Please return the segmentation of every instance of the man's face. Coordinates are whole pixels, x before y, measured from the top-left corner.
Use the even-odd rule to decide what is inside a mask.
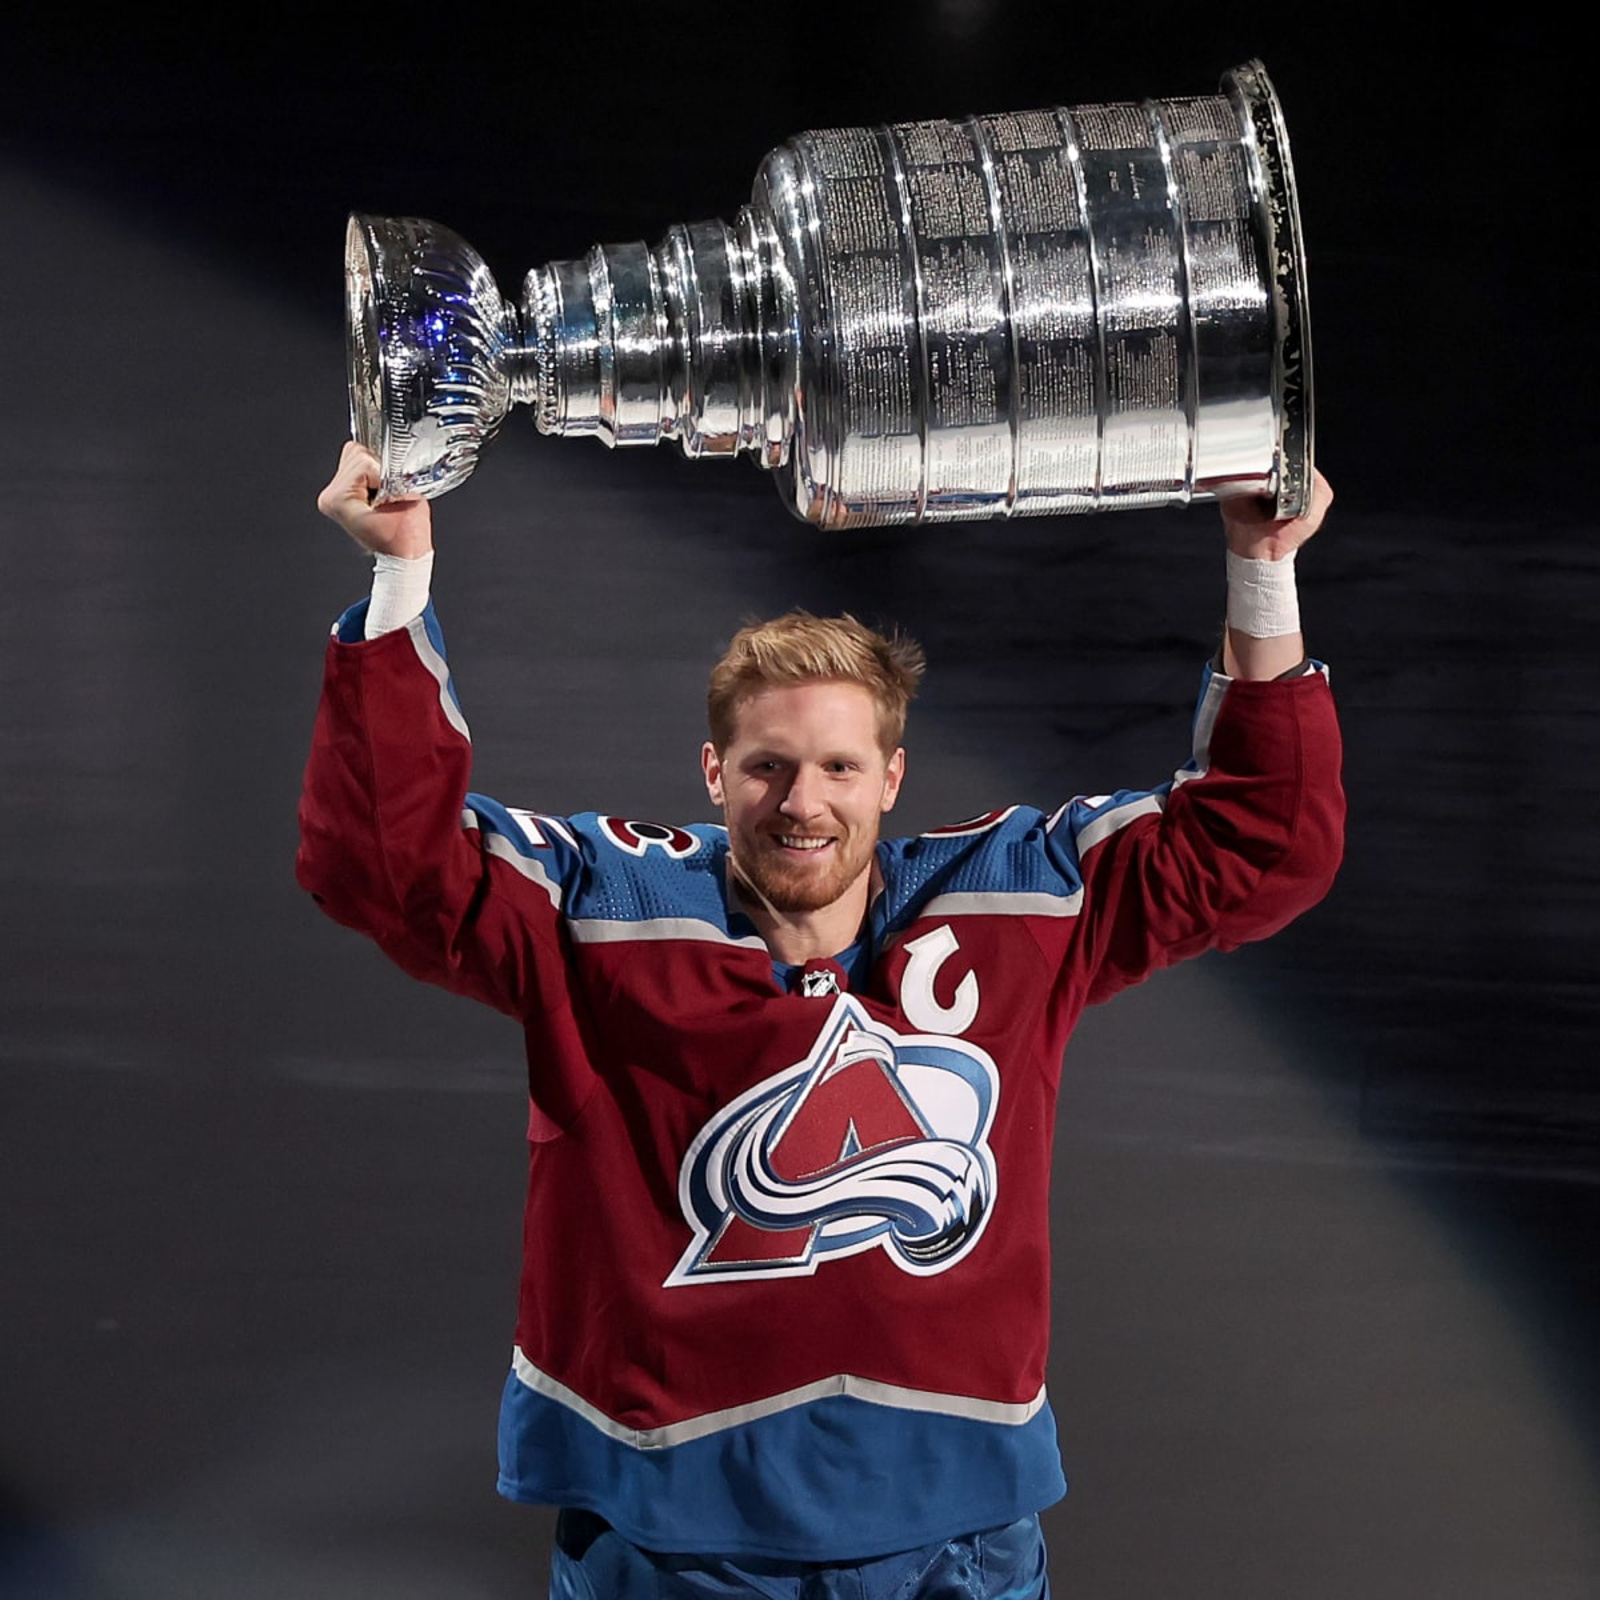
[[[881,818],[895,803],[904,769],[903,749],[886,758],[878,741],[877,710],[869,691],[854,683],[820,682],[765,690],[738,705],[732,738],[720,756],[708,741],[702,754],[709,795],[723,809],[735,863],[775,910],[791,913],[824,910],[869,874]]]

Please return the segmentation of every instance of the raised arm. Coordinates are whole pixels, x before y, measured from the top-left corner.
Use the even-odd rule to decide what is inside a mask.
[[[1067,984],[1091,1000],[1101,1000],[1164,966],[1214,947],[1224,949],[1269,936],[1320,899],[1332,882],[1342,854],[1344,801],[1340,780],[1340,738],[1325,670],[1306,662],[1293,580],[1293,556],[1322,523],[1333,492],[1319,475],[1305,516],[1275,521],[1256,501],[1224,504],[1229,570],[1228,618],[1219,673],[1210,670],[1193,725],[1193,754],[1170,782],[1152,790],[1078,798],[1052,820],[1051,837],[1070,875],[1084,883],[1083,932]]]
[[[379,464],[359,446],[349,443],[317,506],[376,558],[372,598],[343,614],[327,647],[323,689],[302,791],[297,877],[332,918],[370,936],[407,972],[519,1015],[552,999],[536,992],[561,965],[537,956],[556,941],[556,904],[576,863],[547,829],[469,791],[472,748],[428,595],[433,547],[428,503],[419,499],[373,508],[367,501]]]

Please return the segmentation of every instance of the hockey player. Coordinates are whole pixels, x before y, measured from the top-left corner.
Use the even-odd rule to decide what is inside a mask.
[[[1338,866],[1342,827],[1338,734],[1324,670],[1303,659],[1292,555],[1319,527],[1332,495],[1320,478],[1304,518],[1274,523],[1254,503],[1226,505],[1228,620],[1218,668],[1207,674],[1189,760],[1159,789],[1074,799],[1050,814],[1015,805],[913,839],[879,840],[906,771],[900,733],[922,666],[917,648],[843,620],[795,615],[742,631],[712,675],[703,775],[725,826],[666,826],[598,814],[546,817],[469,793],[470,746],[428,597],[433,548],[427,502],[369,507],[378,463],[351,444],[318,505],[377,558],[373,595],[335,625],[302,803],[299,878],[333,917],[372,936],[407,972],[500,1007],[526,1030],[531,1157],[519,1321],[500,1417],[500,1488],[509,1498],[562,1505],[551,1594],[588,1600],[702,1596],[1034,1597],[1048,1593],[1038,1515],[1065,1487],[1044,1387],[1048,1298],[1047,1195],[1054,1100],[1065,1043],[1082,1009],[1184,956],[1269,935],[1322,896]]]

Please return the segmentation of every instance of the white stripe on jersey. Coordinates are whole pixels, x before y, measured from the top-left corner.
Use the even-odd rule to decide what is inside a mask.
[[[750,1423],[829,1397],[847,1397],[896,1409],[955,1417],[1017,1427],[1030,1421],[1047,1403],[1044,1386],[1030,1402],[1010,1403],[915,1390],[847,1374],[836,1375],[762,1399],[650,1429],[636,1429],[621,1424],[528,1361],[520,1348],[513,1348],[513,1372],[524,1386],[576,1413],[608,1437],[641,1450],[662,1449]]]
[[[439,700],[442,713],[450,724],[464,739],[471,740],[469,728],[449,686],[449,668],[443,657],[435,647],[428,634],[424,617],[419,616],[404,625],[419,659],[439,685]]]
[[[723,929],[701,919],[667,917],[641,920],[605,919],[570,919],[568,928],[574,940],[581,943],[683,940],[724,944],[766,951],[765,942],[757,935],[735,938]]]

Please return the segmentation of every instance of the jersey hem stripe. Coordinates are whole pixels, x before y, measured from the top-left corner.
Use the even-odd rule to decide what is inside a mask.
[[[839,1374],[747,1404],[722,1409],[651,1429],[632,1428],[618,1422],[530,1362],[519,1348],[514,1348],[512,1371],[523,1386],[570,1410],[611,1439],[640,1450],[659,1450],[699,1439],[825,1399],[844,1397],[895,1409],[1008,1426],[1021,1426],[1032,1420],[1047,1404],[1044,1386],[1031,1401],[1014,1403],[909,1389],[849,1374]]]

